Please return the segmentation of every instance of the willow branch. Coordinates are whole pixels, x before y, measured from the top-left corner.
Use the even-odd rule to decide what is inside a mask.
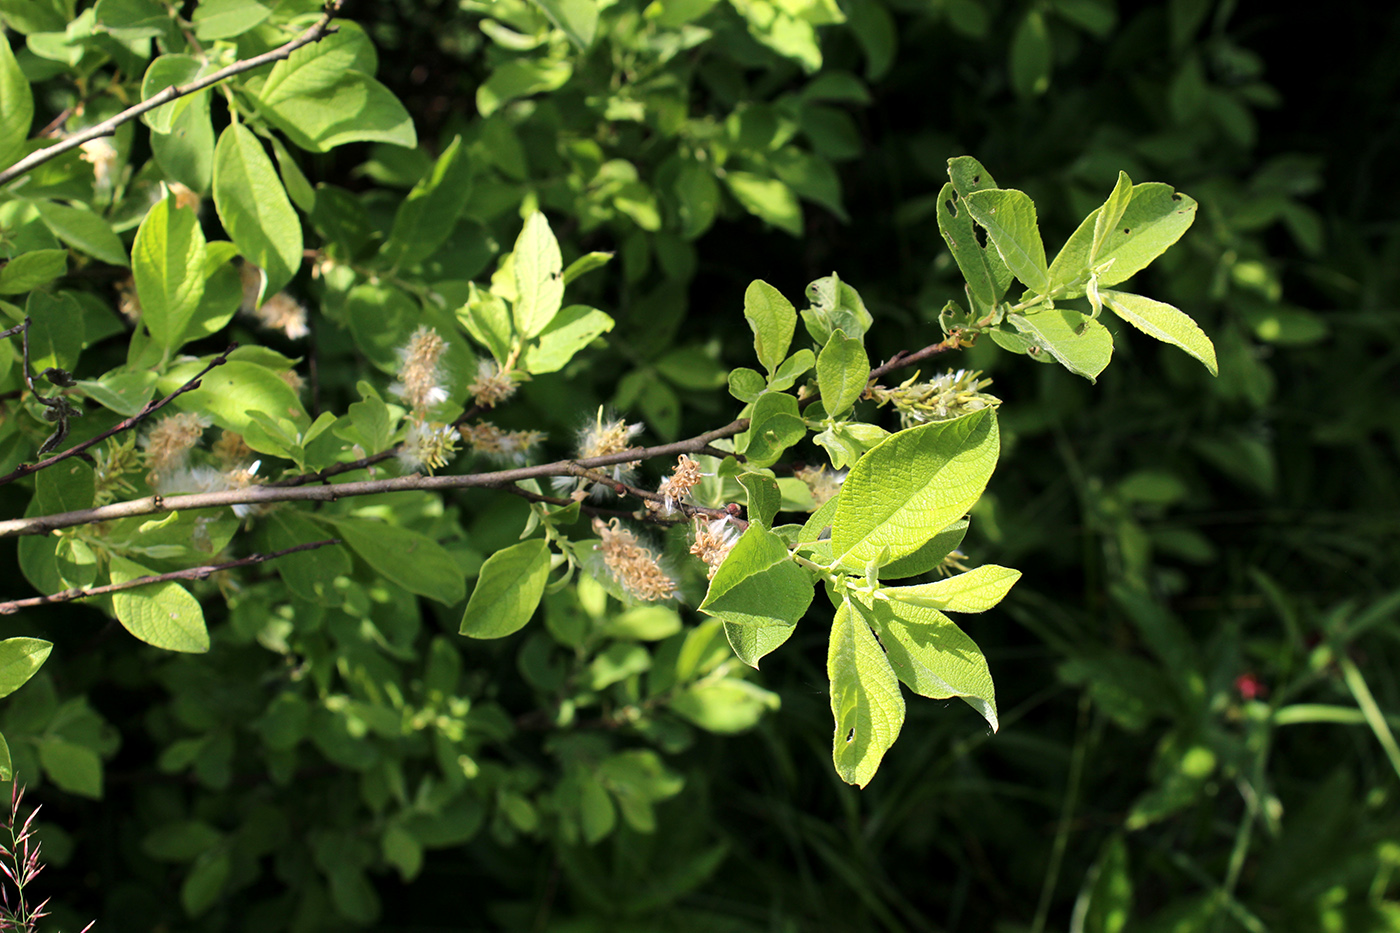
[[[10,473],[0,478],[0,486],[4,485],[39,471],[71,457],[75,456],[107,439],[131,428],[161,409],[181,394],[199,387],[203,377],[215,368],[227,362],[229,356],[239,345],[234,342],[222,353],[211,361],[204,369],[178,388],[157,401],[148,402],[140,411],[109,429],[90,439],[44,460],[31,464],[23,464]]]
[[[245,504],[257,505],[288,501],[334,502],[340,499],[396,491],[480,488],[501,488],[521,481],[556,476],[579,476],[579,471],[635,461],[695,453],[708,449],[713,441],[733,436],[749,428],[749,419],[739,419],[727,425],[689,439],[647,448],[636,448],[599,457],[562,461],[495,472],[434,476],[414,474],[380,480],[294,487],[254,486],[217,492],[170,496],[157,495],[73,512],[0,521],[0,538],[47,534],[54,530],[99,522],[183,510],[199,510]]]
[[[942,341],[913,352],[901,350],[896,353],[886,362],[870,371],[868,384],[872,385],[881,378],[894,370],[914,365],[925,360],[957,348],[959,344],[957,337],[950,337]]]
[[[93,139],[113,135],[117,128],[156,108],[179,98],[205,89],[232,77],[271,63],[286,59],[299,48],[318,41],[336,30],[330,24],[340,10],[343,0],[328,0],[320,19],[294,39],[277,48],[253,57],[238,61],[216,72],[183,85],[174,85],[100,123],[67,137],[54,145],[34,152],[0,172],[0,186],[44,163]]]
[[[261,563],[294,553],[340,543],[339,539],[328,539],[302,544],[267,554],[257,553],[241,559],[219,564],[201,566],[162,574],[139,577],[125,582],[87,588],[74,588],[50,595],[0,602],[0,615],[10,615],[22,609],[73,601],[162,582],[204,579],[217,572]]]

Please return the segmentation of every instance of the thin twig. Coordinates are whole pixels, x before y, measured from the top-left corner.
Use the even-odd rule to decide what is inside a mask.
[[[749,419],[738,419],[730,424],[689,439],[648,448],[636,448],[599,457],[562,461],[495,472],[436,476],[409,475],[380,480],[287,488],[263,485],[216,492],[171,496],[158,495],[72,512],[0,521],[0,538],[46,534],[57,529],[105,521],[182,510],[217,508],[241,504],[259,504],[286,501],[327,501],[386,492],[475,488],[499,488],[524,480],[558,476],[577,476],[579,470],[695,452],[709,448],[712,441],[737,435],[749,427]]]
[[[73,601],[161,582],[204,579],[217,572],[261,563],[294,553],[341,543],[339,539],[327,539],[302,544],[267,554],[256,553],[240,559],[220,564],[202,566],[156,575],[144,576],[120,583],[87,588],[74,588],[54,594],[15,600],[0,603],[0,615],[12,614],[21,609]]]
[[[943,341],[912,352],[902,350],[896,353],[885,363],[871,370],[868,384],[872,384],[894,370],[914,365],[927,359],[955,349],[960,345],[956,337],[949,337]]]
[[[114,134],[117,128],[156,108],[179,98],[205,89],[236,75],[288,58],[297,49],[315,42],[336,31],[330,24],[340,10],[343,0],[328,0],[320,19],[294,39],[271,51],[236,62],[209,75],[183,85],[171,86],[110,118],[72,135],[54,145],[34,152],[0,172],[0,186],[44,163],[93,139]]]
[[[227,362],[229,355],[239,346],[235,342],[208,364],[205,368],[177,389],[157,401],[150,401],[137,413],[91,439],[34,464],[23,464],[10,473],[0,478],[0,486],[4,485],[44,469],[80,453],[119,433],[128,430],[164,407],[178,396],[199,386],[203,377],[215,368]]]

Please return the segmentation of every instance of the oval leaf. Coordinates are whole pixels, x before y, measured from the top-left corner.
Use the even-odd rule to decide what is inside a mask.
[[[1100,294],[1104,302],[1117,316],[1149,336],[1178,347],[1203,363],[1213,376],[1219,375],[1215,350],[1212,341],[1191,318],[1175,306],[1137,295],[1104,289]]]
[[[165,582],[117,592],[112,595],[113,608],[118,620],[132,635],[152,646],[178,652],[201,653],[208,651],[210,642],[200,604],[179,583]],[[112,583],[122,583],[153,574],[149,569],[114,554],[111,558]]]
[[[266,271],[265,295],[274,294],[287,284],[301,266],[303,245],[301,225],[274,166],[258,138],[245,125],[236,123],[225,129],[216,145],[213,178],[213,190],[218,215],[230,237],[245,257]]]
[[[952,421],[927,424],[894,434],[873,448],[853,466],[843,486],[832,527],[832,552],[837,562],[847,569],[863,574],[869,561],[880,559],[887,563],[915,551],[967,512],[980,496],[994,468],[1000,449],[995,411],[989,409]]]
[[[24,684],[35,673],[48,657],[52,648],[52,643],[41,639],[22,637],[12,637],[0,642],[0,697],[7,696]]]
[[[482,565],[476,586],[466,607],[459,630],[461,635],[485,639],[505,637],[521,629],[530,619],[542,598],[550,567],[549,549],[544,539],[532,539],[514,545],[494,554]]]
[[[837,609],[831,632],[828,654],[831,708],[834,718],[833,759],[838,775],[848,783],[865,787],[873,777],[885,753],[896,739],[903,723],[905,707],[896,674],[862,614],[847,599]]]
[[[889,599],[904,603],[953,612],[983,612],[999,603],[1021,576],[1020,571],[995,565],[986,565],[949,578],[926,584],[904,587],[886,587],[882,591]]]

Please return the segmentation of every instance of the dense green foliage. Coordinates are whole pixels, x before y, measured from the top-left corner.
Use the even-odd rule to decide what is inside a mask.
[[[177,97],[1,187],[0,366],[0,532],[0,602],[194,569],[194,574],[3,616],[0,723],[14,772],[46,806],[41,827],[57,929],[319,930],[323,929],[752,930],[1365,930],[1399,928],[1394,664],[1400,406],[1393,400],[1396,225],[1319,198],[1328,165],[1288,146],[1251,16],[1226,2],[774,0],[525,0],[347,3],[335,28],[281,59]],[[0,0],[0,168],[157,94],[281,46],[325,20],[313,0]],[[24,465],[95,438],[135,415],[140,424],[35,473]],[[1364,104],[1379,108],[1396,76],[1377,71]],[[1380,185],[1363,159],[1348,186]],[[1339,128],[1335,153],[1366,144]]]

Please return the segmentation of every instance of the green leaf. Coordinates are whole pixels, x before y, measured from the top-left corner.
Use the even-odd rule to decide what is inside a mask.
[[[95,482],[93,468],[75,458],[55,465],[41,472],[36,478],[36,500],[45,513],[52,514],[92,508],[95,497]]]
[[[353,568],[349,555],[342,546],[331,546],[285,555],[272,563],[289,592],[304,600],[325,605],[334,605],[342,601],[334,583],[339,576],[350,576]],[[307,518],[292,509],[273,511],[263,522],[269,551],[281,550],[325,538],[320,528]]]
[[[997,188],[995,180],[980,162],[971,156],[959,156],[948,160],[948,173],[950,181],[959,197],[965,198],[973,192]]]
[[[177,111],[166,134],[157,133],[150,135],[150,143],[155,161],[168,177],[200,193],[208,192],[212,183],[215,139],[210,116],[210,91],[204,90],[181,98],[187,106]]]
[[[537,336],[548,326],[560,309],[564,287],[562,259],[558,243],[544,215],[536,211],[527,219],[515,245],[513,256],[514,277],[518,296],[513,309],[513,315],[517,331],[526,338]]]
[[[8,696],[31,678],[48,657],[52,649],[52,643],[41,639],[25,637],[11,637],[0,642],[0,697]]]
[[[142,101],[146,101],[170,87],[185,84],[195,79],[200,73],[202,62],[193,56],[181,54],[166,54],[156,58],[147,69],[142,81],[141,92]],[[188,94],[142,114],[141,119],[156,133],[165,134],[171,131],[174,118],[189,104]]]
[[[822,402],[829,416],[834,417],[851,406],[863,393],[869,378],[870,366],[862,341],[858,339],[848,339],[841,330],[837,330],[823,348],[817,360],[817,373]]]
[[[207,851],[196,860],[180,887],[180,902],[187,915],[192,918],[197,917],[209,910],[223,893],[232,868],[231,855],[226,847]]]
[[[33,99],[30,83],[19,68],[7,37],[0,45],[0,167],[6,167],[25,153],[33,117]]]
[[[1109,232],[1117,225],[1131,198],[1132,184],[1126,173],[1120,171],[1118,182],[1104,205],[1089,214],[1080,224],[1057,255],[1050,268],[1051,289],[1059,289],[1055,297],[1074,298],[1083,295],[1092,270],[1098,265],[1097,257]]]
[[[796,399],[789,395],[781,393],[768,393],[761,396],[755,404],[751,413],[751,428],[740,438],[742,450],[750,466],[760,468],[771,466],[787,449],[801,440],[806,435],[806,427],[801,417]]]
[[[578,278],[605,265],[613,258],[614,254],[610,252],[593,251],[586,254],[573,261],[564,271],[563,280],[565,287]]]
[[[67,292],[51,293],[36,290],[27,298],[25,314],[32,321],[29,329],[30,359],[33,371],[38,373],[52,366],[71,372],[75,371],[85,336],[85,330],[81,307],[73,295]]]
[[[145,854],[158,861],[181,862],[191,861],[221,842],[225,836],[217,828],[202,820],[189,819],[165,823],[154,828],[142,838],[140,846]]]
[[[832,553],[841,566],[861,574],[872,559],[889,562],[918,550],[927,540],[964,515],[979,498],[994,469],[999,452],[999,437],[995,413],[990,408],[953,421],[925,424],[893,435],[871,449],[852,469],[842,487],[831,535]]]
[[[847,783],[865,787],[873,777],[885,753],[895,741],[904,721],[905,705],[894,670],[863,616],[848,599],[843,599],[836,612],[829,641],[827,668],[830,684],[831,707],[834,718],[833,759],[837,773]]]
[[[271,161],[258,138],[242,123],[232,123],[223,131],[216,146],[213,176],[213,192],[219,218],[244,257],[263,269],[267,278],[263,292],[259,294],[257,303],[281,290],[299,269],[302,261],[303,240],[300,222]]]
[[[193,13],[196,37],[203,41],[233,38],[247,32],[263,22],[271,15],[272,10],[255,0],[202,0]]]
[[[390,90],[368,74],[353,70],[342,72],[336,85],[311,93],[280,96],[277,101],[265,107],[262,112],[298,146],[311,152],[326,152],[333,148],[353,142],[379,142],[409,148],[417,145],[416,133],[411,116]],[[294,82],[286,81],[283,87],[295,87]],[[318,42],[303,48],[316,48]],[[346,29],[343,20],[339,28]]]
[[[1077,933],[1122,933],[1132,915],[1133,884],[1124,837],[1121,833],[1115,833],[1106,840],[1095,863],[1086,874],[1074,912],[1070,928]]]
[[[750,213],[795,237],[800,237],[804,232],[803,216],[798,200],[790,187],[777,179],[743,171],[729,171],[722,178],[736,200]]]
[[[12,781],[14,776],[14,770],[10,750],[8,744],[2,735],[0,735],[0,781]]]
[[[1099,251],[1093,260],[1096,269],[1111,261],[1112,265],[1099,274],[1099,286],[1111,286],[1124,281],[1148,265],[1177,241],[1194,222],[1198,205],[1193,199],[1177,192],[1169,185],[1158,183],[1146,183],[1133,186],[1131,199],[1118,221],[1104,234]]]
[[[399,287],[384,281],[363,283],[354,287],[345,298],[344,309],[355,343],[363,357],[384,372],[398,374],[403,362],[399,352],[407,340],[413,323],[422,315],[419,305]]]
[[[174,194],[168,194],[150,209],[138,230],[132,249],[133,276],[142,308],[142,320],[157,345],[168,351],[177,347],[204,292],[204,256],[205,240],[194,210],[176,208]]]
[[[977,239],[972,216],[958,196],[952,182],[944,185],[938,197],[936,211],[940,232],[967,284],[967,289],[975,305],[975,310],[985,313],[991,310],[1004,294],[1011,281],[1011,273],[995,248],[981,245]]]
[[[293,203],[306,214],[310,215],[315,210],[316,196],[315,190],[286,148],[278,138],[274,136],[271,141],[276,158],[280,177],[285,188]]]
[[[530,620],[542,598],[550,567],[549,549],[544,539],[531,539],[496,552],[482,564],[478,580],[461,620],[459,635],[485,639],[503,637],[518,631]]]
[[[732,625],[750,629],[771,630],[778,643],[787,638],[814,598],[814,585],[808,572],[793,562],[782,539],[761,525],[751,524],[736,543],[710,583],[707,594],[699,609]],[[765,651],[741,653],[740,658],[755,668],[759,659],[777,644],[772,644]]]
[[[71,247],[109,264],[126,267],[129,263],[125,247],[108,222],[93,211],[76,207],[71,207],[45,200],[32,202],[41,219],[53,234]]]
[[[729,677],[718,680],[703,681],[688,687],[672,697],[667,704],[671,710],[695,725],[709,732],[720,734],[733,734],[742,732],[756,725],[765,713],[780,708],[780,696],[744,680]]]
[[[92,799],[100,800],[103,795],[103,777],[101,756],[91,748],[53,735],[46,735],[36,741],[40,763],[48,777],[62,790]]]
[[[474,168],[459,134],[449,144],[436,161],[431,171],[415,185],[396,211],[392,231],[380,251],[382,257],[394,268],[416,265],[433,254],[449,237],[471,193]]]
[[[409,592],[424,596],[449,606],[460,602],[465,595],[465,584],[460,567],[449,552],[427,536],[405,528],[378,521],[355,518],[328,519],[351,548],[375,571]]]
[[[467,302],[455,312],[457,318],[477,343],[489,350],[497,361],[503,364],[509,356],[514,334],[509,310],[501,297],[472,283],[469,286]]]
[[[1073,310],[1056,308],[1037,311],[1026,315],[1009,315],[1007,320],[1016,330],[1030,339],[1034,345],[1048,352],[1067,369],[1094,382],[1110,361],[1113,349],[1112,335],[1103,325],[1089,317]]]
[[[592,44],[597,28],[599,5],[597,0],[534,0],[556,26],[583,52]]]
[[[494,70],[485,82],[478,87],[476,94],[477,110],[481,117],[486,118],[511,101],[541,93],[551,92],[563,86],[574,73],[571,63],[558,61],[538,61],[527,59],[517,59],[505,63]]]
[[[1024,192],[1012,189],[985,189],[964,195],[963,201],[976,222],[984,228],[1007,268],[1015,277],[1038,294],[1045,294],[1049,286],[1049,277],[1043,243],[1038,228],[1034,203]]]
[[[731,371],[727,378],[729,391],[732,396],[747,403],[756,401],[765,390],[767,383],[763,376],[755,370],[745,367],[739,367]]]
[[[1178,347],[1203,363],[1213,376],[1219,375],[1214,344],[1188,315],[1172,305],[1137,295],[1104,289],[1100,294],[1105,304],[1120,318],[1149,336]]]
[[[880,578],[892,580],[916,576],[926,573],[939,566],[948,555],[961,544],[969,524],[966,519],[960,519],[941,531],[913,553],[880,567]]]
[[[754,335],[754,347],[758,359],[770,373],[785,359],[796,325],[796,314],[793,307],[776,288],[761,280],[755,280],[746,289],[744,301],[744,314]]]
[[[1023,99],[1039,96],[1049,88],[1053,55],[1048,28],[1042,12],[1033,6],[1022,20],[1013,36],[1009,51],[1009,64],[1011,85],[1016,94]]]
[[[737,475],[736,479],[747,492],[747,517],[750,522],[756,522],[768,529],[772,528],[772,519],[780,508],[782,499],[776,479],[770,473],[745,472]]]
[[[1021,575],[1020,571],[995,565],[986,565],[939,581],[915,586],[882,588],[881,592],[891,600],[949,612],[983,612],[1000,602]]]
[[[601,334],[611,331],[615,325],[614,320],[604,312],[584,305],[572,305],[563,309],[538,336],[537,340],[526,347],[521,364],[526,371],[535,375],[555,372],[561,369]]]
[[[711,168],[693,161],[687,161],[680,169],[673,190],[678,203],[678,215],[681,222],[681,234],[688,239],[694,239],[703,233],[712,225],[718,210],[720,193],[718,183]]]
[[[57,278],[66,274],[68,255],[65,249],[37,249],[22,253],[0,266],[0,295],[11,295],[24,294],[47,284]]]
[[[803,321],[811,337],[818,343],[825,346],[834,331],[839,330],[852,339],[862,338],[874,321],[856,289],[841,281],[837,273],[810,282],[804,293],[812,307],[802,312]]]
[[[771,375],[768,380],[768,389],[773,392],[781,392],[791,387],[798,378],[813,368],[816,362],[816,356],[811,350],[803,347],[784,360]]]
[[[164,35],[173,22],[169,9],[156,0],[99,0],[95,7],[96,24],[123,41],[147,38]]]
[[[932,698],[959,697],[978,711],[996,732],[999,726],[993,682],[983,652],[960,628],[936,609],[895,601],[876,600],[865,608],[878,631],[889,662],[898,678],[917,694]]]
[[[159,648],[176,652],[203,653],[209,651],[210,641],[202,611],[196,599],[178,583],[167,582],[146,585],[112,594],[113,608],[119,622],[138,639]],[[146,568],[115,554],[110,556],[112,583],[121,583],[154,574]]]
[[[617,616],[606,619],[599,627],[599,633],[608,638],[649,641],[658,641],[680,632],[683,627],[679,614],[669,606],[639,605],[624,612]]]
[[[310,427],[310,420],[296,394],[275,372],[255,363],[231,360],[202,377],[200,386],[181,394],[172,403],[183,410],[208,416],[218,427],[240,434],[255,451],[277,455],[281,449],[253,418],[250,412],[259,412],[273,418],[288,418],[301,432]],[[205,365],[197,361],[171,368],[156,384],[162,393],[170,394],[195,375]]]
[[[1109,197],[1094,217],[1093,238],[1088,260],[1089,267],[1096,266],[1110,232],[1116,228],[1133,198],[1134,189],[1130,178],[1126,172],[1120,171],[1117,182]]]

